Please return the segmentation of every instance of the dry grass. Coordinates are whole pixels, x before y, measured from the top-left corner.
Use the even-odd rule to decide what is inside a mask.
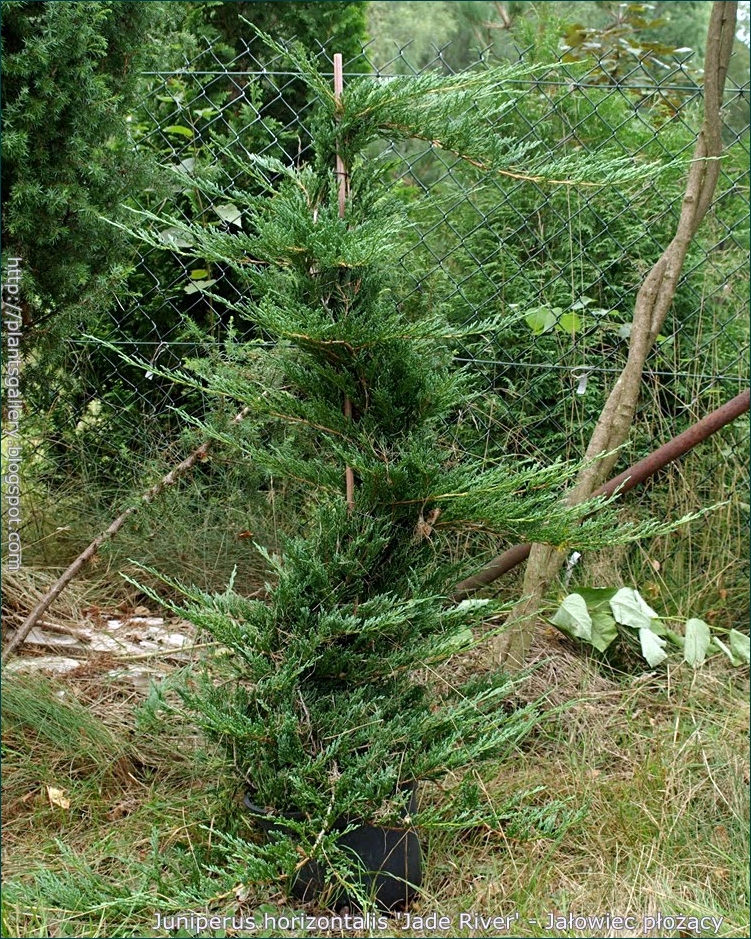
[[[99,571],[96,565],[84,577],[73,581],[55,600],[40,620],[39,625],[64,632],[72,631],[86,618],[97,619],[105,609],[109,615],[131,611],[139,602],[138,591],[121,578],[114,577],[107,569]],[[2,584],[2,616],[4,628],[14,628],[22,624],[30,612],[55,583],[63,572],[62,568],[42,568],[25,566],[17,571],[3,571]]]
[[[24,567],[17,571],[4,571],[2,581],[2,609],[4,626],[17,627],[24,621],[30,610],[34,608],[59,577],[61,571]],[[65,621],[69,626],[81,621],[86,604],[86,592],[91,589],[90,585],[85,588],[80,580],[57,598],[48,612],[46,621],[55,622]]]
[[[460,929],[460,914],[518,915],[512,936],[642,935],[641,930],[575,930],[553,933],[545,928],[548,914],[615,914],[636,916],[683,915],[722,917],[721,936],[748,936],[748,733],[747,672],[734,672],[717,660],[695,675],[684,667],[627,678],[604,675],[564,642],[541,636],[536,652],[539,663],[521,697],[531,699],[547,692],[550,710],[546,721],[509,761],[481,777],[486,797],[499,806],[543,785],[525,800],[517,821],[496,831],[424,833],[426,881],[413,915],[448,915],[453,927],[445,933],[409,928],[396,921],[371,935],[499,935],[478,923]],[[222,852],[217,832],[249,837],[250,831],[228,772],[181,725],[144,716],[141,697],[107,678],[112,663],[102,658],[59,680],[6,677],[4,891],[4,936],[119,936],[168,935],[154,927],[155,914],[293,912],[274,891],[247,884],[240,900],[233,889],[243,883],[242,860]],[[535,813],[557,799],[583,814],[541,831]],[[429,802],[451,800],[451,788],[425,787],[420,798]],[[71,803],[67,810],[50,801],[48,786],[62,789]],[[677,928],[651,935],[679,936]],[[278,935],[262,928],[254,935]]]
[[[642,918],[656,913],[724,917],[720,936],[747,935],[748,769],[747,756],[748,704],[728,673],[705,671],[691,677],[677,669],[663,679],[649,677],[615,689],[595,691],[555,717],[487,787],[497,800],[542,783],[552,795],[588,807],[585,819],[558,839],[510,840],[501,832],[468,843],[444,841],[430,847],[443,872],[431,871],[428,908],[438,907],[451,916],[461,909],[521,914],[514,936],[551,935],[528,920],[543,924],[547,913],[595,915],[608,912]],[[598,931],[572,931],[564,935],[603,935]],[[641,932],[619,931],[608,935],[637,935]],[[677,929],[660,935],[680,935]],[[567,669],[559,664],[558,676]]]

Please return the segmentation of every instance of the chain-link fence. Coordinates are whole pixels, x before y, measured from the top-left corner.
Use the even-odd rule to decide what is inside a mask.
[[[459,324],[503,309],[517,313],[512,326],[456,350],[458,360],[469,363],[486,397],[459,421],[458,435],[465,446],[481,448],[489,456],[580,457],[607,393],[626,359],[630,319],[638,286],[675,231],[688,164],[702,113],[702,84],[685,60],[664,67],[659,75],[639,60],[617,78],[594,61],[563,63],[543,77],[521,83],[504,132],[549,154],[627,155],[645,164],[644,183],[626,188],[570,186],[503,176],[484,181],[458,160],[427,143],[384,143],[381,153],[414,224],[404,246],[404,268],[413,292],[425,294]],[[233,58],[207,47],[176,71],[149,73],[150,91],[130,121],[131,145],[175,170],[164,188],[133,196],[134,207],[230,229],[243,226],[230,192],[246,183],[243,159],[253,152],[297,162],[306,158],[316,104],[284,59],[250,45]],[[748,89],[729,81],[723,110],[726,153],[715,205],[692,246],[672,310],[645,371],[641,408],[623,465],[644,455],[740,391],[748,377]],[[77,381],[76,395],[58,394],[62,431],[79,442],[76,454],[85,478],[121,473],[122,464],[179,454],[177,407],[201,413],[212,404],[124,361],[81,335],[70,338],[68,364]],[[159,230],[165,249],[136,246],[137,268],[100,331],[111,344],[164,369],[224,342],[231,319],[223,300],[237,299],[240,289],[223,269],[169,250],[181,245],[181,229],[166,224]],[[740,422],[717,437],[684,469],[698,502],[715,501],[747,477],[746,434]],[[367,51],[345,67],[345,81],[365,73],[379,81],[414,71],[399,51],[387,64],[368,61]],[[193,182],[197,174],[207,175],[227,192],[226,199],[206,201]],[[324,72],[331,72],[331,49],[318,51]],[[427,67],[448,70],[442,50]],[[645,172],[656,161],[666,167],[658,176]],[[410,209],[416,193],[424,194],[418,213]]]

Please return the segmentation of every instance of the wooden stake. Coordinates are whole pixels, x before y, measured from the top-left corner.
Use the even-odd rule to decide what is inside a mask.
[[[339,183],[339,217],[344,219],[345,213],[346,198],[349,194],[348,189],[348,172],[341,155],[337,152],[336,161],[336,172]],[[334,67],[334,90],[335,100],[338,106],[340,102],[343,91],[343,66],[342,55],[338,53],[334,55],[333,63]]]
[[[339,185],[338,194],[338,203],[339,217],[343,219],[345,215],[346,200],[348,195],[348,174],[346,166],[341,156],[337,152],[336,161],[336,173]],[[335,102],[339,104],[343,90],[343,64],[342,55],[338,53],[333,57],[334,73],[334,86]],[[353,512],[355,506],[354,495],[354,472],[348,465],[345,469],[345,493],[348,512]],[[344,416],[351,420],[353,413],[352,404],[349,398],[345,394],[343,409]]]

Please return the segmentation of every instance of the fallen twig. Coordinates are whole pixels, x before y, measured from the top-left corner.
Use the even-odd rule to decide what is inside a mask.
[[[211,445],[211,441],[206,441],[141,496],[138,503],[129,507],[119,516],[85,549],[57,580],[33,609],[3,652],[1,661],[3,665],[24,642],[34,626],[54,601],[77,576],[84,567],[97,553],[102,545],[116,534],[141,505],[149,504],[208,454]],[[233,418],[232,424],[239,424],[249,412],[247,406]]]

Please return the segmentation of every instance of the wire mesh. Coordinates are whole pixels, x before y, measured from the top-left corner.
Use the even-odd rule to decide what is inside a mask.
[[[666,171],[631,189],[587,189],[502,177],[483,182],[455,158],[426,143],[384,143],[382,152],[408,207],[414,192],[427,197],[404,245],[403,266],[410,285],[404,304],[420,295],[443,307],[455,322],[466,323],[494,311],[514,311],[516,320],[507,332],[456,348],[457,360],[470,366],[486,397],[479,407],[460,419],[456,439],[491,456],[580,457],[608,391],[626,359],[630,316],[640,282],[672,236],[679,213],[686,168],[701,118],[702,88],[685,61],[676,60],[658,80],[638,61],[620,81],[605,83],[597,64],[561,64],[545,77],[521,84],[506,120],[509,132],[543,152],[627,155],[637,161],[664,163]],[[133,195],[133,207],[211,225],[240,226],[230,199],[206,201],[191,183],[196,172],[207,173],[227,191],[243,183],[243,158],[262,153],[297,162],[307,158],[315,104],[285,60],[249,45],[235,55],[208,45],[176,70],[145,75],[149,90],[129,121],[131,145],[172,170],[165,188]],[[689,253],[672,311],[646,367],[640,410],[624,461],[639,458],[739,391],[748,379],[748,88],[728,81],[723,114],[726,152],[715,205]],[[208,296],[207,289],[231,302],[241,294],[228,272],[171,252],[180,230],[167,224],[161,233],[166,250],[134,245],[134,270],[127,293],[117,295],[102,333],[116,348],[160,366],[175,366],[225,340],[229,321],[226,311]],[[129,367],[123,359],[80,335],[69,339],[68,362],[91,391],[79,396],[79,411],[67,417],[69,428],[85,426],[93,397],[109,409],[106,421],[99,410],[87,429],[102,442],[78,453],[101,467],[104,452],[110,465],[172,447],[181,430],[174,409],[186,407],[199,415],[213,406],[198,394],[189,396],[158,376]],[[729,428],[694,482],[698,490],[724,472],[747,474],[746,431],[740,426]],[[388,62],[370,62],[367,51],[345,66],[345,81],[368,73],[375,81],[416,72],[401,49]],[[331,49],[317,50],[323,72],[331,72]],[[427,67],[450,71],[441,49]],[[471,67],[487,68],[485,55]]]

